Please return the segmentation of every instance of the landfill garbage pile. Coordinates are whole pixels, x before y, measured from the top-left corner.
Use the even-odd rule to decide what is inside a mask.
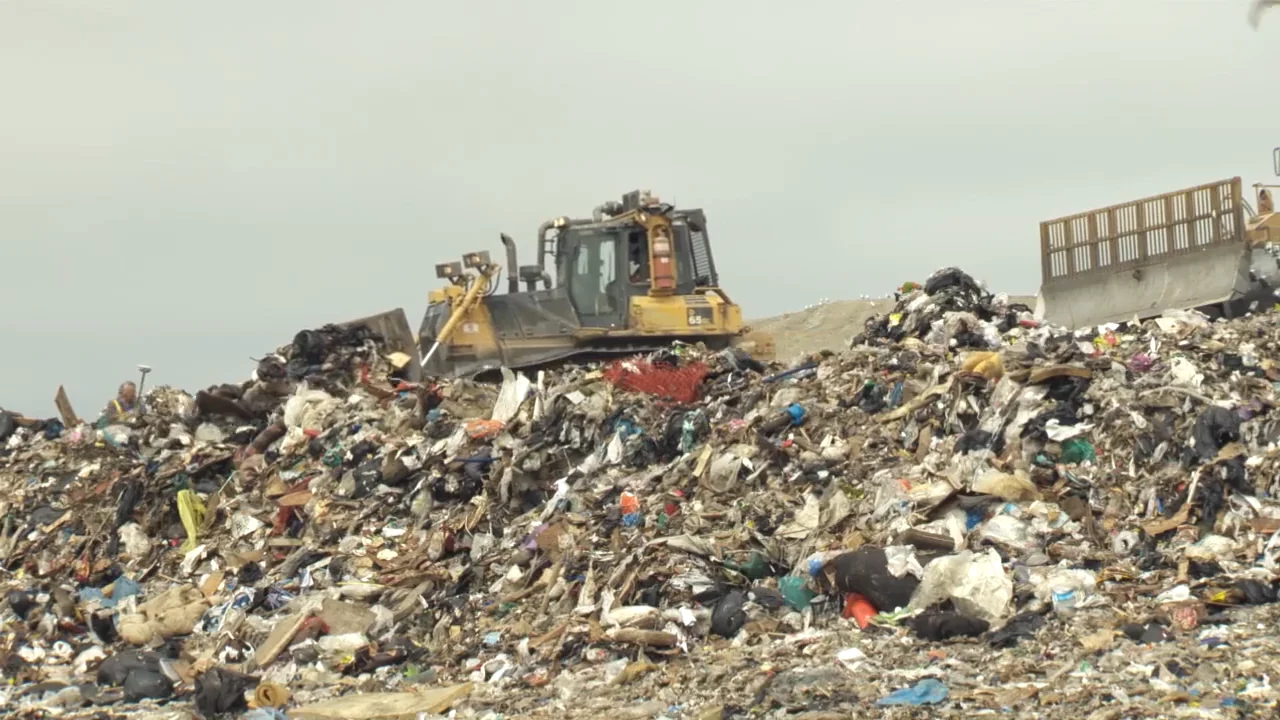
[[[958,268],[943,268],[932,274],[923,285],[908,282],[897,292],[898,300],[891,313],[870,316],[865,322],[864,332],[854,338],[850,347],[889,342],[900,342],[908,338],[916,338],[942,347],[977,348],[995,348],[1001,345],[1003,334],[1020,324],[1035,326],[1031,319],[1032,309],[1023,304],[1011,303],[1007,294],[990,294],[982,284]]]
[[[651,356],[527,376],[506,372],[501,384],[403,382],[378,337],[331,327],[304,334],[260,362],[250,381],[189,394],[168,387],[150,391],[140,414],[116,425],[65,427],[56,422],[11,427],[0,444],[0,669],[5,717],[236,718],[583,717],[606,711],[619,718],[844,717],[1010,713],[1022,717],[1268,716],[1275,712],[1280,530],[1276,315],[1211,322],[1193,313],[1170,313],[1140,326],[1073,333],[1036,325],[1023,310],[1003,307],[962,272],[902,296],[891,332],[786,369],[685,345]]]

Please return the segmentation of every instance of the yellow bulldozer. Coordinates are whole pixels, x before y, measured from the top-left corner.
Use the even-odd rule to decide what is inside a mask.
[[[507,292],[498,292],[501,267],[484,251],[465,253],[461,262],[438,263],[435,275],[446,283],[429,294],[429,304],[417,334],[412,333],[403,307],[344,324],[366,326],[382,335],[407,380],[486,376],[501,368],[533,369],[571,360],[577,361],[655,351],[679,341],[702,344],[711,349],[740,348],[758,360],[773,360],[774,344],[768,335],[752,332],[744,323],[740,308],[720,286],[702,209],[679,209],[639,189],[595,208],[588,219],[558,217],[538,227],[536,264],[518,266],[516,243],[504,233]]]

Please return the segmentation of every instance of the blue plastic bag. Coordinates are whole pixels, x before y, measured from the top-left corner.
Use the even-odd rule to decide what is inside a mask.
[[[878,701],[877,704],[881,706],[902,705],[912,705],[916,706],[941,703],[948,697],[949,691],[947,687],[938,680],[931,678],[925,678],[914,686],[896,691]]]

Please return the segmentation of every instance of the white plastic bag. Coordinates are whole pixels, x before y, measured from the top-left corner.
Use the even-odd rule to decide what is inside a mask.
[[[504,366],[501,370],[503,382],[492,413],[491,419],[506,425],[513,420],[532,389],[532,381],[522,373],[518,375]]]
[[[993,622],[1002,618],[1008,613],[1013,597],[1013,583],[1005,573],[999,556],[994,549],[989,549],[979,556],[967,550],[957,554],[936,559],[925,567],[923,580],[911,599],[909,610],[920,610],[949,599],[961,613]]]
[[[329,418],[339,406],[339,402],[327,393],[319,390],[312,390],[303,381],[285,404],[283,418],[287,428],[293,428],[317,430],[324,429]]]

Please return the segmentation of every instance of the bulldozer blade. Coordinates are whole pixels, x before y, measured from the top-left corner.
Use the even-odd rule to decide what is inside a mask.
[[[393,310],[338,324],[343,327],[364,326],[381,336],[385,341],[388,354],[401,354],[408,358],[403,367],[405,379],[411,382],[419,382],[423,376],[417,339],[411,328],[406,313],[402,307]],[[402,361],[406,358],[396,358]]]
[[[1249,251],[1238,242],[1207,247],[1193,252],[1168,256],[1152,263],[1119,269],[1111,273],[1089,273],[1074,277],[1061,278],[1042,287],[1037,300],[1036,315],[1053,324],[1073,329],[1154,317],[1169,309],[1189,309],[1222,303],[1248,291]]]

